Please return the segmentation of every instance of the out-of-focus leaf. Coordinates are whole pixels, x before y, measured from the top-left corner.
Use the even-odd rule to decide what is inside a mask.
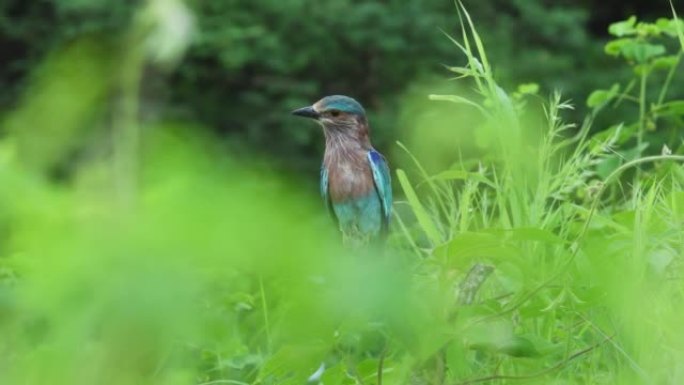
[[[615,98],[619,93],[620,89],[620,85],[616,83],[608,90],[599,90],[593,91],[590,95],[587,100],[587,106],[593,108],[601,106],[609,102]]]
[[[533,95],[538,93],[540,88],[538,83],[526,83],[524,84],[520,84],[517,89],[517,92],[521,94],[528,94]]]
[[[669,70],[675,66],[679,64],[679,58],[673,54],[668,56],[661,57],[655,59],[652,64],[652,69],[665,70]]]
[[[658,114],[668,116],[680,116],[684,115],[684,100],[674,100],[676,101],[666,102],[659,106],[656,110]]]
[[[644,63],[653,58],[663,54],[667,51],[663,45],[646,43],[636,42],[631,43],[633,44],[628,44],[622,47],[622,55],[629,60],[633,60],[639,63]]]
[[[666,49],[663,45],[644,42],[629,38],[622,38],[607,43],[605,47],[605,52],[610,55],[615,56],[621,55],[626,59],[641,64],[645,63],[650,60],[665,53]]]
[[[631,16],[626,20],[610,24],[609,29],[609,33],[615,36],[619,37],[636,34],[636,16]]]

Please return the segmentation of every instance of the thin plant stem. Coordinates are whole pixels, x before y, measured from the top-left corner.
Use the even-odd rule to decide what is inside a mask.
[[[660,106],[664,101],[667,93],[674,77],[675,72],[676,73],[681,61],[682,55],[682,50],[677,54],[675,63],[669,70],[665,81],[662,87],[657,101],[657,105]]]
[[[265,327],[265,331],[267,339],[267,347],[269,354],[272,350],[272,340],[270,332],[270,324],[268,310],[267,301],[263,281],[263,277],[259,275],[259,280],[260,294],[263,312],[263,315]]]
[[[639,126],[637,134],[637,155],[641,157],[643,138],[646,128],[646,93],[648,74],[647,70],[643,68],[640,80],[639,112]],[[641,178],[641,168],[637,167],[634,179],[633,187],[633,191],[638,191]]]

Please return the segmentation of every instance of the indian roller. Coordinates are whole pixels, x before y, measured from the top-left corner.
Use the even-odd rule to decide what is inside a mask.
[[[298,109],[292,112],[295,115],[314,119],[322,126],[325,138],[325,149],[320,176],[320,192],[327,209],[336,222],[343,236],[344,243],[355,247],[384,239],[387,233],[392,209],[392,193],[390,173],[385,158],[371,146],[369,134],[369,124],[363,107],[354,98],[338,95],[324,97],[311,106]]]

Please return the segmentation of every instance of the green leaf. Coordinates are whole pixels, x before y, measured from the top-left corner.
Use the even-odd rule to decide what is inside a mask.
[[[620,124],[614,125],[600,131],[591,137],[591,141],[593,145],[591,151],[595,153],[604,152],[603,144],[607,141],[615,141],[615,144],[622,144],[631,139],[638,129],[638,124],[633,124],[626,126]]]
[[[399,182],[414,213],[421,227],[433,244],[439,244],[442,240],[441,236],[430,216],[420,201],[415,191],[411,185],[404,171],[398,168],[396,172]]]
[[[619,151],[619,154],[623,160],[627,162],[639,158],[643,153],[646,148],[648,148],[649,144],[647,143],[643,143],[639,146],[635,146],[632,148],[627,150]]]
[[[631,35],[635,35],[637,31],[635,27],[636,23],[636,16],[632,16],[628,19],[623,21],[617,22],[610,24],[608,31],[612,35],[619,37]]]
[[[675,55],[670,55],[658,58],[653,61],[651,69],[664,70],[669,70],[679,64],[679,57]]]
[[[660,35],[661,33],[661,29],[656,25],[657,24],[640,22],[641,23],[638,23],[636,28],[637,30],[637,34],[640,36],[647,36],[656,37]]]
[[[684,116],[684,100],[674,101],[665,103],[661,105],[655,110],[659,115],[674,116]]]
[[[593,91],[590,95],[587,100],[587,106],[591,108],[595,108],[603,105],[609,102],[616,97],[619,93],[620,89],[620,85],[616,83],[608,90],[599,90]]]
[[[638,63],[645,63],[650,59],[665,53],[666,49],[663,45],[646,43],[629,38],[620,39],[614,40],[606,44],[604,50],[606,54],[613,56],[622,56],[626,59]]]
[[[620,55],[625,45],[633,43],[635,41],[631,38],[624,38],[620,39],[613,40],[607,43],[604,48],[604,52],[609,55],[616,57]]]
[[[678,37],[678,30],[684,28],[684,23],[681,19],[659,18],[655,24],[662,33],[669,37],[676,38]]]
[[[521,94],[537,94],[539,91],[539,85],[536,83],[526,83],[524,84],[520,84],[518,87],[517,92]]]
[[[627,44],[622,47],[622,54],[625,58],[629,60],[633,60],[638,63],[644,63],[653,58],[663,54],[667,51],[663,45],[658,45],[647,43],[633,41],[632,44]]]

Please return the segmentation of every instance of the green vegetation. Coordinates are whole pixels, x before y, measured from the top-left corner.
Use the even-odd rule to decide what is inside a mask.
[[[605,49],[630,77],[617,84],[594,82],[578,112],[559,92],[542,98],[548,68],[539,68],[540,80],[495,71],[507,63],[487,54],[491,43],[480,33],[492,27],[461,6],[443,5],[446,35],[428,36],[437,19],[411,17],[424,10],[395,1],[358,7],[344,20],[332,17],[349,3],[333,2],[314,10],[331,23],[350,23],[360,35],[348,36],[366,47],[364,31],[391,32],[377,49],[392,52],[403,62],[388,67],[382,79],[366,91],[394,105],[397,117],[370,116],[382,126],[392,119],[403,128],[383,135],[395,154],[396,213],[388,250],[353,253],[343,248],[312,187],[274,171],[272,163],[239,146],[244,143],[279,143],[286,155],[293,141],[278,141],[296,130],[303,144],[317,135],[287,124],[266,142],[254,139],[287,118],[281,99],[304,102],[306,97],[326,90],[307,71],[308,62],[266,28],[299,28],[298,48],[312,41],[339,42],[319,37],[342,25],[302,22],[307,2],[205,2],[186,5],[178,0],[154,0],[141,5],[112,2],[56,1],[60,24],[75,12],[87,11],[102,24],[62,25],[70,33],[54,33],[56,48],[29,67],[30,74],[4,91],[0,132],[0,384],[307,384],[401,384],[534,383],[675,384],[684,382],[684,307],[684,184],[682,135],[684,100],[677,89],[684,50],[684,23],[675,16],[646,23],[634,17],[612,24]],[[419,72],[404,55],[403,25],[417,22],[422,49],[451,51],[448,69],[459,81],[443,85],[429,79],[392,98]],[[239,89],[239,73],[247,67],[266,78],[264,87],[217,102],[221,84]],[[224,113],[227,126],[244,124],[251,139],[221,141],[212,129]],[[346,62],[338,50],[308,45],[324,64]],[[580,12],[561,17],[554,12],[540,34],[555,21],[569,27]],[[268,15],[287,5],[290,17],[273,26]],[[22,36],[21,26],[0,18],[0,27]],[[542,11],[541,2],[514,2],[519,9]],[[291,94],[285,74],[306,90]],[[154,92],[168,95],[169,104],[155,105]],[[432,61],[431,53],[414,55],[421,66]],[[341,67],[329,67],[320,76],[335,78]],[[227,28],[214,37],[212,25],[226,22]],[[183,105],[198,115],[166,111]],[[377,17],[390,9],[399,13],[396,19]],[[193,26],[201,31],[194,46],[189,35]],[[319,378],[310,378],[322,364],[327,368]],[[579,126],[568,122],[586,112]],[[576,63],[590,59],[577,57],[561,63]]]
[[[195,32],[190,43],[175,35],[172,27],[165,34],[188,48],[182,61],[146,67],[141,85],[143,96],[140,108],[145,117],[167,117],[195,122],[244,148],[272,158],[285,169],[307,174],[317,171],[322,143],[316,130],[303,128],[301,120],[283,119],[282,112],[302,106],[329,94],[348,94],[362,102],[370,114],[376,147],[391,158],[400,154],[393,145],[400,133],[414,129],[405,119],[407,89],[417,89],[415,96],[421,101],[426,93],[453,93],[444,65],[458,63],[462,60],[440,30],[458,35],[458,20],[452,0],[386,1],[331,0],[320,3],[309,0],[155,0],[152,15],[166,19],[173,27],[180,3],[191,10]],[[583,101],[592,90],[626,80],[630,71],[602,52],[607,23],[638,13],[646,21],[671,13],[666,1],[651,2],[647,8],[630,1],[471,0],[464,2],[477,22],[493,63],[498,82],[510,90],[522,83],[538,83],[543,95],[558,90],[575,103],[576,111],[568,111],[568,119],[579,121],[588,113]],[[102,65],[115,63],[124,40],[146,0],[49,0],[41,1],[5,0],[0,3],[0,55],[8,59],[0,71],[0,113],[17,106],[47,57],[85,39],[96,40]],[[622,111],[608,112],[594,126],[595,130],[622,120]],[[676,77],[671,90],[673,96],[684,97],[684,80]],[[108,75],[117,70],[102,68]],[[421,107],[422,112],[437,107]]]

